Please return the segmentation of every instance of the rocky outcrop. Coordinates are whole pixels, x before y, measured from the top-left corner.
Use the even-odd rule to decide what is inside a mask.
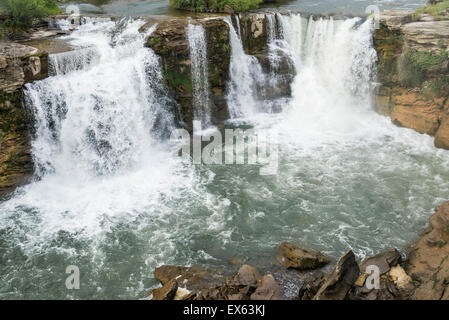
[[[313,298],[313,300],[341,300],[345,299],[347,294],[359,276],[360,271],[353,252],[349,251],[339,259],[334,270],[327,275],[323,284]]]
[[[32,120],[23,104],[23,94],[22,89],[24,84],[32,81],[42,79],[48,76],[48,55],[35,48],[19,44],[8,42],[4,42],[0,44],[0,197],[11,191],[16,187],[27,182],[33,171],[33,166],[30,149],[30,141],[29,126]]]
[[[449,98],[449,21],[436,21],[429,15],[416,16],[413,12],[385,12],[381,17],[380,26],[375,35],[375,43],[379,59],[378,79],[381,84],[377,92],[376,103],[377,108],[380,113],[389,116],[396,125],[413,129],[419,132],[435,136],[435,145],[440,148],[449,149],[448,120]]]
[[[213,270],[207,270],[201,267],[194,267],[164,266],[156,269],[155,273],[155,277],[160,281],[162,286],[153,290],[152,295],[154,300],[278,300],[283,299],[283,289],[276,281],[274,277],[270,274],[262,276],[258,270],[250,265],[243,264],[236,273],[227,278],[223,275]]]
[[[279,253],[278,260],[287,268],[291,268],[301,270],[315,269],[320,268],[331,262],[331,258],[324,254],[318,251],[312,249],[299,247],[287,242],[283,242],[279,247]]]
[[[194,110],[192,110],[193,93],[191,75],[191,65],[189,49],[189,45],[186,36],[186,28],[189,23],[202,25],[206,31],[207,46],[209,85],[211,96],[211,104],[210,106],[212,121],[217,123],[228,118],[225,95],[229,72],[230,55],[229,26],[223,19],[216,17],[212,18],[195,20],[181,19],[167,19],[158,24],[157,29],[152,33],[148,39],[147,45],[153,49],[161,58],[165,82],[179,106],[180,114],[180,118],[187,128],[192,129],[192,125]]]
[[[413,280],[418,282],[417,288],[412,296],[413,299],[429,299],[433,300],[440,299],[449,299],[449,238],[449,201],[436,208],[430,219],[430,223],[423,236],[414,244],[410,250],[408,261],[406,266],[406,270]]]

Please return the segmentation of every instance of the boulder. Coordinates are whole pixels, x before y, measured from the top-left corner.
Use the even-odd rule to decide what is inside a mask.
[[[177,293],[178,288],[178,284],[176,280],[172,279],[164,285],[162,287],[154,289],[153,292],[153,300],[173,300],[175,297]]]
[[[366,269],[366,267],[370,265],[374,265],[378,267],[381,275],[386,273],[394,266],[401,262],[401,256],[400,252],[396,249],[392,248],[384,251],[372,257],[366,259],[360,263],[360,269],[363,274]]]
[[[446,116],[441,123],[435,136],[435,147],[445,149],[449,150],[449,116]]]
[[[278,260],[287,268],[291,268],[301,270],[316,269],[322,267],[331,262],[331,258],[328,256],[318,251],[311,249],[296,246],[287,242],[283,242],[279,247],[279,251]]]
[[[334,270],[326,276],[326,279],[324,283],[313,298],[313,300],[343,300],[359,276],[360,270],[354,254],[351,250],[342,256],[338,261]]]
[[[412,299],[423,300],[428,300],[449,299],[449,292],[447,279],[449,279],[449,217],[449,201],[436,208],[435,212],[430,219],[430,224],[425,231],[423,236],[411,247],[407,263],[406,262],[405,270],[418,285],[412,296]]]
[[[250,298],[252,300],[283,300],[283,291],[280,285],[277,283],[272,275],[265,275],[262,279],[260,284]]]
[[[155,269],[154,274],[155,278],[160,281],[163,286],[170,282],[170,281],[174,279],[178,282],[179,286],[187,290],[192,291],[198,290],[211,287],[211,286],[219,284],[223,282],[224,277],[218,270],[214,270],[214,273],[202,267],[196,266],[189,267],[177,266],[169,266],[165,265]]]
[[[255,268],[251,266],[244,264],[226,283],[227,285],[232,286],[243,286],[256,287],[261,279],[262,277],[258,270]]]

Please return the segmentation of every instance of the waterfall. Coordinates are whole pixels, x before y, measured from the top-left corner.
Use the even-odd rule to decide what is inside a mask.
[[[228,23],[230,30],[231,58],[230,63],[230,80],[228,84],[228,90],[227,97],[229,113],[231,118],[247,118],[254,114],[257,110],[257,95],[255,91],[255,87],[258,81],[264,81],[264,75],[261,67],[256,57],[245,54],[242,42],[235,29],[230,18],[225,18],[225,21]]]
[[[303,40],[304,34],[303,30],[304,26],[307,22],[307,20],[303,19],[300,14],[294,14],[292,13],[287,15],[277,14],[277,17],[280,25],[279,26],[282,42],[278,43],[278,47],[285,51],[285,50],[289,51],[290,55],[293,58],[297,71],[300,67],[300,62],[302,58]]]
[[[343,20],[304,18],[297,14],[268,17],[270,70],[255,57],[245,53],[237,26],[225,17],[230,27],[231,61],[227,95],[229,110],[239,129],[248,128],[264,140],[277,136],[278,170],[275,176],[261,176],[257,167],[250,165],[197,165],[172,153],[172,142],[165,138],[173,129],[174,103],[166,89],[159,59],[144,43],[155,26],[143,33],[139,32],[145,22],[138,20],[89,20],[63,39],[76,51],[49,56],[52,74],[49,78],[26,85],[26,103],[35,120],[32,135],[32,152],[36,166],[36,179],[0,201],[0,299],[136,299],[160,285],[152,273],[160,265],[199,265],[226,273],[236,272],[228,259],[234,257],[258,263],[262,270],[270,270],[272,264],[267,257],[275,245],[290,239],[321,250],[335,258],[350,249],[361,258],[391,247],[404,248],[420,235],[434,207],[449,194],[448,152],[434,147],[432,137],[392,125],[390,120],[372,111],[371,106],[376,56],[372,41],[373,24],[358,18]],[[202,98],[207,71],[204,31],[192,25],[189,43],[193,48],[192,75],[197,86],[196,99]],[[275,92],[271,102],[261,87],[272,84],[272,75],[283,76],[290,65],[284,62],[291,59],[292,72],[287,82],[290,94],[280,99]],[[81,274],[80,290],[66,290],[67,266],[78,266]],[[276,100],[278,107],[272,114],[266,105]]]
[[[186,28],[186,33],[189,46],[191,65],[191,69],[193,92],[193,107],[195,120],[200,120],[204,129],[211,125],[210,118],[210,99],[209,94],[208,71],[207,48],[206,33],[204,27],[201,25],[189,24]]]
[[[90,177],[100,175],[108,175],[141,165],[150,151],[151,146],[157,144],[157,138],[163,136],[172,124],[168,101],[162,85],[162,77],[157,56],[149,49],[143,46],[145,36],[138,31],[144,22],[132,21],[115,23],[111,21],[104,23],[88,22],[71,35],[73,44],[85,48],[72,53],[60,54],[50,57],[51,68],[56,76],[27,85],[26,97],[36,119],[36,132],[32,147],[38,175],[43,176],[46,172],[63,173],[76,172],[77,176]],[[71,63],[66,62],[75,56]]]
[[[49,55],[49,71],[50,75],[61,75],[77,70],[85,70],[90,66],[98,64],[100,56],[96,50],[92,48],[82,48],[82,49],[71,51],[54,54]]]

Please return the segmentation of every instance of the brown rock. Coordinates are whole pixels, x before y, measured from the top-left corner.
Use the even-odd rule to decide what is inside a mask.
[[[435,145],[437,148],[441,148],[449,150],[449,116],[446,116],[443,120],[435,136]]]
[[[322,267],[330,262],[331,258],[324,254],[318,251],[306,248],[299,247],[287,242],[283,242],[279,247],[279,253],[278,260],[287,268],[292,268],[301,270],[314,269]]]
[[[413,129],[418,132],[433,135],[436,133],[439,127],[440,110],[435,105],[423,106],[420,105],[420,102],[417,102],[416,105],[403,105],[399,104],[393,105],[392,110],[391,118],[394,123],[399,126]]]
[[[387,273],[390,269],[392,267],[400,263],[401,259],[401,255],[399,251],[393,248],[394,249],[389,249],[382,252],[372,257],[365,259],[360,265],[360,269],[363,274],[366,269],[366,267],[370,265],[374,265],[378,267],[381,275]]]
[[[280,285],[277,283],[272,275],[265,275],[262,279],[260,284],[250,298],[252,300],[283,300],[283,291]]]
[[[255,287],[257,286],[259,281],[262,277],[257,269],[248,265],[244,264],[226,283],[230,286],[246,286]]]
[[[218,284],[223,282],[224,277],[219,271],[215,270],[212,272],[202,267],[196,266],[189,267],[175,266],[162,266],[155,269],[154,274],[155,278],[160,281],[162,285],[166,284],[170,281],[174,279],[178,282],[179,286],[186,289],[191,291],[198,290],[211,287]]]
[[[343,300],[346,296],[348,292],[358,278],[360,273],[359,267],[356,261],[354,253],[351,251],[349,251],[341,257],[338,261],[335,268],[331,273],[326,276],[326,280],[317,293],[312,300]]]
[[[172,279],[160,288],[157,288],[153,290],[153,300],[173,300],[175,297],[178,289],[178,285],[175,279]]]
[[[405,270],[412,278],[418,282],[417,288],[413,294],[412,298],[420,300],[425,299],[435,300],[440,299],[447,295],[448,289],[447,279],[449,279],[449,247],[448,243],[449,239],[449,202],[447,202],[436,208],[435,212],[430,219],[430,225],[426,230],[424,234],[414,245],[411,249]]]
[[[316,295],[318,291],[324,284],[326,280],[325,276],[322,274],[317,275],[319,276],[313,276],[311,280],[307,281],[299,288],[298,297],[299,300],[311,300]]]

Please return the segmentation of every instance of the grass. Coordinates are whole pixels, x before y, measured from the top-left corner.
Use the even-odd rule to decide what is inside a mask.
[[[429,4],[421,8],[418,8],[415,12],[414,17],[418,17],[422,14],[429,14],[433,16],[435,18],[439,20],[449,20],[449,0],[447,0],[433,5]]]

